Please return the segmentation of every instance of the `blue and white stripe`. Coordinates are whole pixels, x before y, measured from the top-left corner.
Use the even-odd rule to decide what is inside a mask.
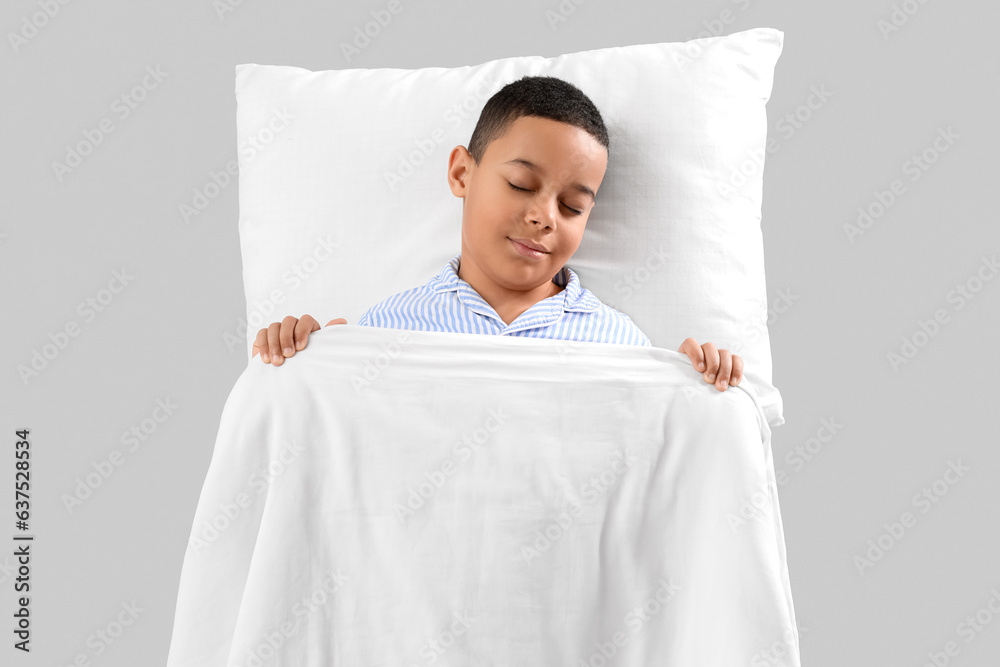
[[[381,301],[363,314],[357,325],[413,330],[500,335],[633,345],[652,347],[649,339],[634,323],[629,316],[604,304],[590,291],[581,287],[577,274],[565,265],[551,281],[565,288],[559,293],[535,303],[508,325],[484,299],[464,280],[458,276],[460,254],[452,258],[437,275],[422,286],[410,289]]]

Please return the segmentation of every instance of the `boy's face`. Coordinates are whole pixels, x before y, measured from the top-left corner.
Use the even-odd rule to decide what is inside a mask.
[[[464,146],[455,146],[450,157],[448,179],[454,196],[463,197],[463,210],[461,272],[488,281],[497,293],[550,290],[549,282],[576,251],[582,239],[594,198],[602,182],[607,166],[607,151],[595,138],[580,128],[546,118],[523,115],[513,123],[508,132],[488,145],[478,166]],[[511,239],[520,238],[547,251],[539,256],[524,255]]]

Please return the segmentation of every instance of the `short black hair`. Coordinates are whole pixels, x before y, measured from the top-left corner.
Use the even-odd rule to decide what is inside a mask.
[[[505,134],[517,118],[524,116],[536,116],[570,124],[587,132],[608,150],[609,146],[608,132],[599,111],[590,98],[574,85],[564,80],[549,76],[525,76],[518,80],[507,84],[493,95],[485,104],[470,140],[468,150],[478,166],[490,143]]]

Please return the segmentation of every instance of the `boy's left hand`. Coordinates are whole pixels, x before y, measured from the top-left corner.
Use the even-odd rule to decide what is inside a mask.
[[[713,343],[707,343],[700,345],[692,338],[687,338],[677,350],[688,355],[697,371],[702,372],[704,380],[709,383],[713,383],[719,391],[725,391],[730,385],[735,386],[742,380],[744,364],[742,359],[738,355],[732,354],[727,350],[718,350]]]

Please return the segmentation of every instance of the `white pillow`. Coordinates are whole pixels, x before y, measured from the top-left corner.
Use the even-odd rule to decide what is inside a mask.
[[[759,28],[724,36],[690,41],[605,48],[548,58],[533,56],[505,58],[478,65],[451,68],[308,70],[288,66],[237,65],[236,78],[241,248],[247,305],[246,344],[248,359],[258,329],[287,315],[312,314],[321,325],[339,316],[354,325],[367,308],[396,293],[426,283],[460,249],[461,201],[452,195],[446,180],[448,156],[454,145],[467,145],[483,105],[500,87],[525,75],[554,75],[578,86],[602,112],[610,137],[609,166],[579,249],[568,264],[599,300],[629,315],[657,347],[675,350],[687,336],[739,353],[771,427],[783,424],[781,395],[772,383],[761,228],[762,171],[767,128],[765,109],[784,36],[778,29]]]

